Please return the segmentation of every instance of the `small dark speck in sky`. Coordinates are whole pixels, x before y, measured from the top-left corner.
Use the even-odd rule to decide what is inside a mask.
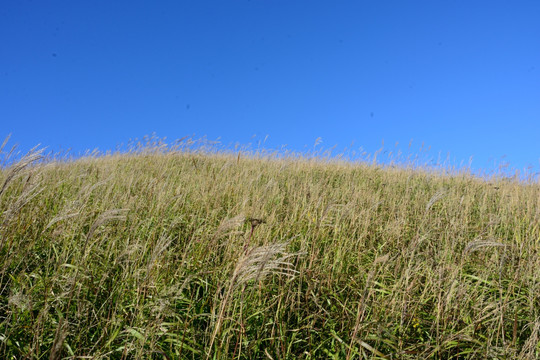
[[[374,113],[372,111],[370,114],[371,117],[374,117]]]
[[[52,53],[52,57],[57,57],[57,53]]]
[[[190,104],[187,104],[186,106],[186,110],[189,110],[190,108]]]

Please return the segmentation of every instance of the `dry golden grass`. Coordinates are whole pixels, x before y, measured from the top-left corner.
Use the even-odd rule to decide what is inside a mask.
[[[466,173],[439,175],[425,171],[289,156],[234,154],[201,150],[169,151],[159,142],[149,148],[137,147],[132,154],[83,157],[75,161],[40,161],[41,152],[35,151],[0,172],[0,357],[7,359],[113,358],[118,359],[287,359],[421,359],[539,359],[540,353],[540,184],[501,179],[481,180]]]

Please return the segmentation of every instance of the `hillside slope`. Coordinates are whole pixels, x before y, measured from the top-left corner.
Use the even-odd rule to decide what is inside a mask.
[[[363,358],[412,359],[482,359],[486,358],[533,359],[540,358],[540,185],[500,181],[487,182],[467,175],[441,176],[418,171],[303,159],[252,158],[223,154],[147,152],[136,155],[113,155],[67,162],[33,163],[40,156],[28,157],[0,172],[0,358],[56,359],[90,355],[94,359],[207,359],[356,359]]]

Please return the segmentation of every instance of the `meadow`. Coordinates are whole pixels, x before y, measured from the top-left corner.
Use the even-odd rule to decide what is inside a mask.
[[[54,159],[36,149],[12,162],[6,146],[1,151],[5,161],[0,174],[0,359],[540,359],[540,183],[501,177],[479,178],[466,171],[438,172],[416,167],[388,166],[313,156],[287,155],[144,146],[128,153],[92,154],[75,159]]]

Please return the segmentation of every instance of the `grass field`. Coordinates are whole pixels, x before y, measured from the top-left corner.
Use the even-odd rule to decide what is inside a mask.
[[[297,156],[267,156],[198,151],[169,151],[157,147],[131,153],[84,157],[70,161],[46,160],[36,151],[3,167],[0,173],[0,359],[539,359],[540,355],[540,183],[503,179],[479,180],[466,172],[444,175],[427,171]]]

